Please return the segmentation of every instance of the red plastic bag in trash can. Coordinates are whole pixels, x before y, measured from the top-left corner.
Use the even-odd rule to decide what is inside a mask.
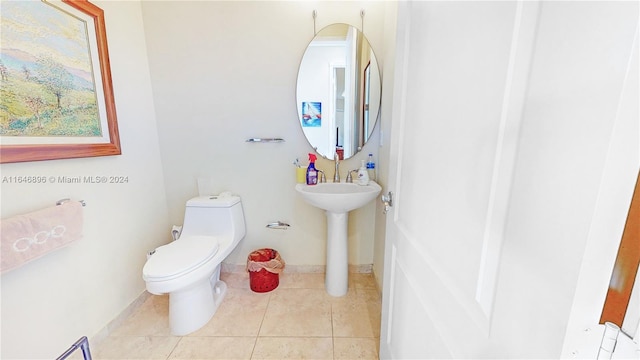
[[[285,264],[276,250],[266,248],[262,249],[256,250],[249,254],[247,261],[247,271],[249,271],[250,281],[250,288],[255,292],[267,292],[276,288],[279,284],[279,274],[283,271]]]

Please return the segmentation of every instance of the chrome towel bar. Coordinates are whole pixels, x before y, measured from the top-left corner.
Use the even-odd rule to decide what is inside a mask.
[[[251,139],[247,139],[246,142],[261,143],[266,143],[281,142],[285,142],[285,140],[281,138],[249,138]]]
[[[67,198],[59,200],[56,202],[56,206],[62,205],[64,203],[68,201],[71,201],[71,199]],[[87,205],[86,204],[84,200],[79,200],[83,207]]]

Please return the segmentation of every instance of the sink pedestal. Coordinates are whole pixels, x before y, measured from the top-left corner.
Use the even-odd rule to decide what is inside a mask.
[[[332,296],[338,297],[346,295],[348,290],[348,213],[337,213],[326,211],[327,221],[327,254],[325,280],[325,287],[328,294]]]
[[[346,295],[348,290],[348,235],[347,228],[349,211],[362,207],[374,199],[381,191],[381,186],[372,181],[367,185],[360,185],[353,183],[321,183],[314,185],[297,184],[295,188],[307,203],[326,211],[327,221],[327,254],[325,284],[326,292],[332,296],[338,297]]]

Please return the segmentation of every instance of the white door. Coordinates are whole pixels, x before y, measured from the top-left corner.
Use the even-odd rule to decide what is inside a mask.
[[[473,358],[483,354],[489,345],[489,327],[510,183],[516,149],[516,142],[537,13],[537,4],[507,2],[400,2],[398,12],[398,30],[396,55],[389,185],[394,203],[387,213],[381,343],[380,358],[385,359]]]
[[[554,358],[563,357],[593,358],[602,338],[596,324],[602,307],[597,294],[606,294],[611,268],[605,263],[590,264],[588,260],[604,258],[593,254],[611,250],[614,259],[617,246],[601,246],[617,232],[613,223],[625,224],[612,218],[609,193],[619,192],[612,179],[630,180],[631,188],[637,175],[638,121],[637,2],[428,1],[424,2],[399,2],[388,188],[393,194],[394,205],[387,215],[380,357],[386,359],[467,358]],[[618,148],[628,149],[623,161],[605,161],[607,154],[615,160]]]

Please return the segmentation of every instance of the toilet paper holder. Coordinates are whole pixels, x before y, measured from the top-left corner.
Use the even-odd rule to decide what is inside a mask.
[[[290,226],[289,224],[279,221],[275,222],[273,222],[266,225],[266,227],[270,229],[274,229],[287,230]]]

